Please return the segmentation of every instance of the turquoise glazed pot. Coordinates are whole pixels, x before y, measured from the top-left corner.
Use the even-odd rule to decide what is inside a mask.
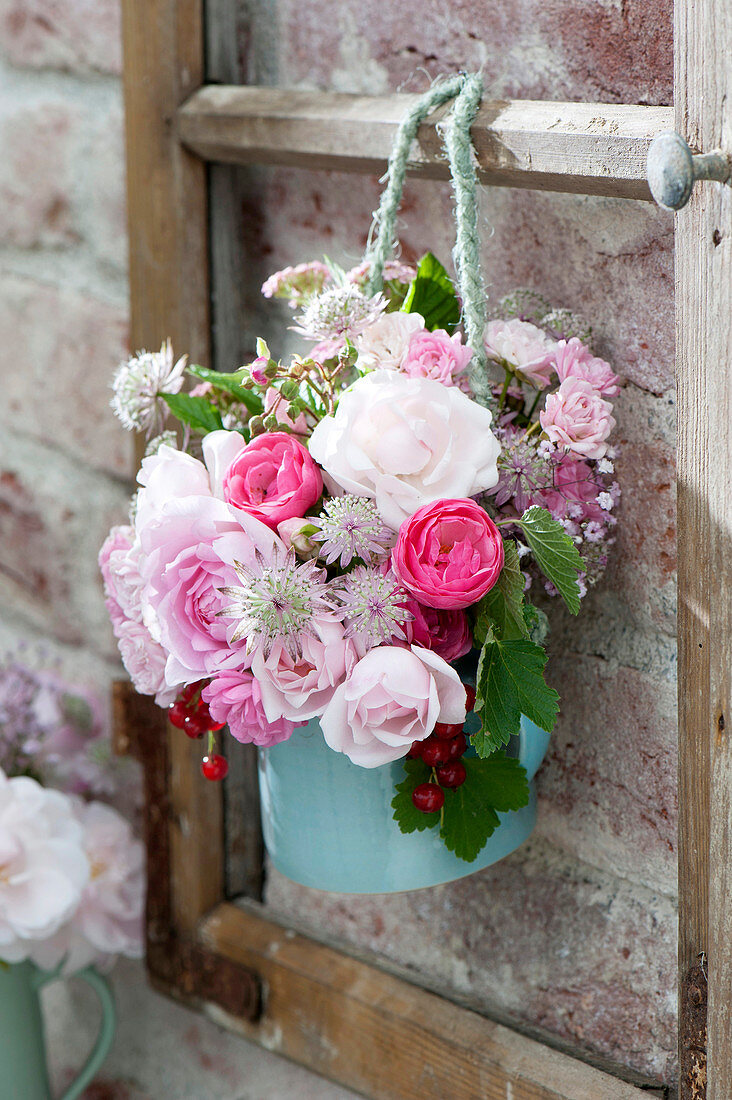
[[[525,765],[530,782],[530,801],[522,810],[500,814],[501,823],[473,863],[466,863],[447,850],[434,829],[403,835],[392,817],[391,805],[395,784],[404,778],[403,761],[373,769],[360,768],[327,746],[316,718],[297,730],[289,740],[259,753],[259,774],[264,840],[274,867],[289,879],[311,888],[344,893],[387,893],[419,889],[459,879],[491,865],[519,847],[532,832],[536,819],[536,794],[532,780],[546,752],[550,735],[524,717],[520,736],[508,750]]]
[[[30,961],[9,965],[0,962],[0,1097],[4,1100],[52,1100],[47,1072],[45,1046],[39,992],[43,985],[60,977],[57,972],[50,973],[39,970]],[[100,999],[103,1013],[100,1031],[94,1048],[81,1072],[59,1100],[76,1100],[93,1079],[106,1057],[114,1037],[115,1013],[111,991],[106,981],[92,968],[77,974],[94,988]]]

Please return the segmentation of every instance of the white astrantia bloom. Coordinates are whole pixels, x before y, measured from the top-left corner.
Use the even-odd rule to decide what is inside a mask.
[[[314,341],[349,339],[353,340],[382,314],[387,304],[386,300],[380,293],[370,297],[364,294],[356,285],[349,283],[326,288],[322,293],[310,299],[302,313],[295,318],[298,324],[293,330]]]
[[[345,638],[353,638],[365,651],[376,645],[389,643],[395,638],[401,641],[407,640],[402,624],[413,620],[414,616],[404,605],[409,597],[392,570],[359,566],[339,580],[336,593],[345,627]]]
[[[347,493],[343,497],[333,497],[324,503],[323,511],[317,521],[320,530],[311,536],[312,541],[322,543],[319,556],[329,565],[339,560],[341,567],[346,568],[355,557],[367,563],[386,554],[397,538],[395,533],[385,525],[373,500]]]
[[[145,432],[150,437],[160,432],[167,416],[167,406],[160,394],[165,393],[179,394],[183,384],[183,377],[187,356],[182,356],[175,364],[172,346],[168,339],[161,347],[159,352],[142,351],[119,366],[112,382],[113,396],[110,406],[126,429]]]

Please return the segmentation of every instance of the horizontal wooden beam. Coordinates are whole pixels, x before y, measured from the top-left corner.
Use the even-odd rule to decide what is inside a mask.
[[[178,111],[178,136],[186,147],[208,161],[242,164],[254,163],[380,174],[384,172],[397,126],[417,96],[409,94],[373,96],[274,88],[210,85],[197,90]],[[650,200],[646,178],[646,154],[651,139],[661,130],[673,128],[673,107],[511,100],[483,102],[471,131],[483,184]],[[438,129],[449,107],[436,111],[420,129],[409,171],[425,178],[448,179],[448,170]]]
[[[253,911],[225,902],[203,921],[199,932],[205,949],[239,967],[259,974],[263,989],[263,1011],[257,1022],[233,1018],[216,1006],[208,1011],[218,1022],[328,1078],[376,1100],[513,1100],[649,1100],[666,1090],[639,1088],[531,1039],[401,979],[269,921]]]

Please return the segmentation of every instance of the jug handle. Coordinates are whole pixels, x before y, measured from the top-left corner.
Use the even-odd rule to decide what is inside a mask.
[[[73,975],[86,981],[96,992],[101,1003],[102,1017],[99,1033],[94,1046],[87,1060],[75,1080],[63,1095],[60,1100],[76,1100],[97,1074],[108,1054],[115,1035],[116,1013],[112,991],[107,980],[92,967],[88,967]],[[40,989],[45,985],[56,980],[61,980],[65,977],[59,968],[51,972],[37,970],[36,975],[36,988]]]

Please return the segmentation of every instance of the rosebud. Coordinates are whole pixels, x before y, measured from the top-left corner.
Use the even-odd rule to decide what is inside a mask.
[[[282,521],[276,529],[286,547],[292,547],[299,556],[305,560],[315,558],[319,551],[319,545],[312,542],[311,536],[320,529],[312,517],[296,517]]]
[[[249,421],[249,428],[251,437],[253,438],[264,433],[266,429],[264,425],[263,417],[259,415],[255,415]]]

